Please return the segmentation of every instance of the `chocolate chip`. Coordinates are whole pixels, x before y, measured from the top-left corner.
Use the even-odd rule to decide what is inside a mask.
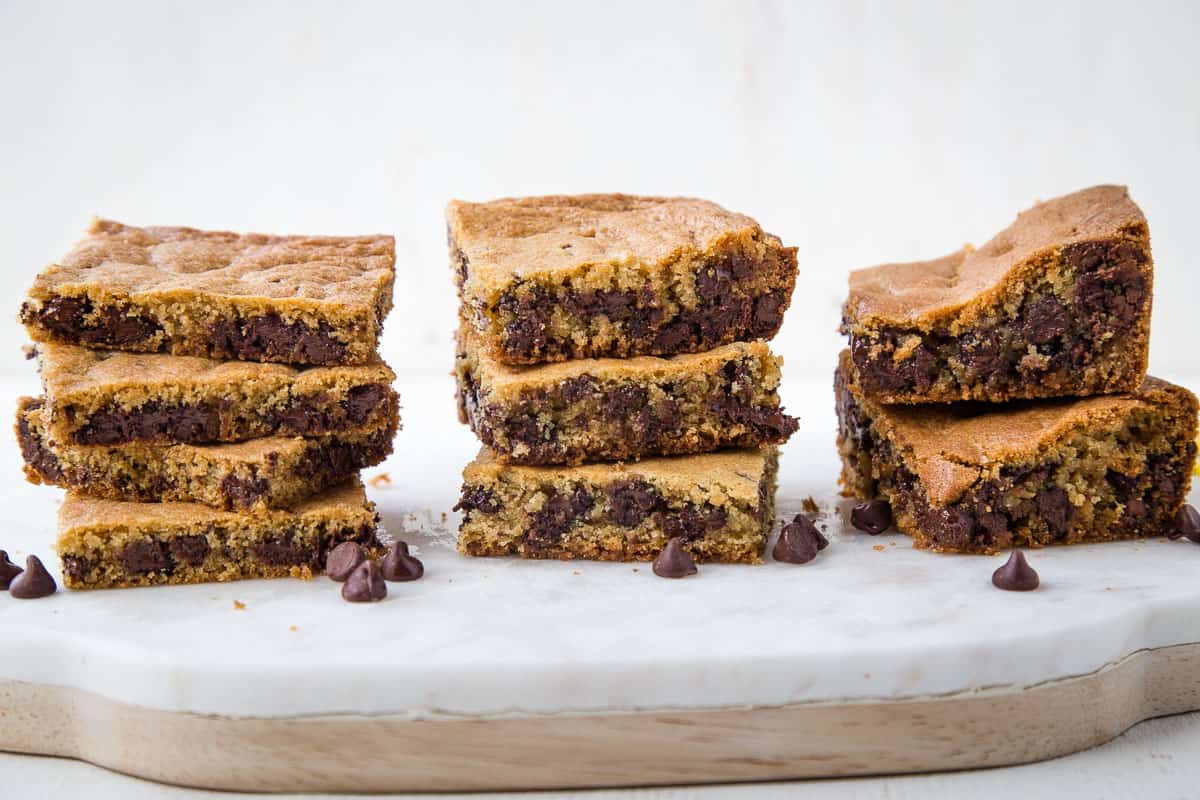
[[[1039,587],[1039,577],[1037,573],[1027,562],[1022,552],[1014,549],[1006,563],[994,571],[992,578],[993,585],[1000,589],[1008,591],[1030,591]]]
[[[173,537],[167,544],[169,553],[176,562],[182,562],[193,567],[200,567],[208,557],[211,551],[211,546],[206,535],[201,534]]]
[[[872,500],[855,505],[851,512],[851,524],[856,528],[872,535],[877,535],[888,529],[892,523],[892,510],[890,505],[887,501],[879,500]]]
[[[367,560],[358,565],[345,581],[341,590],[342,598],[350,602],[374,602],[382,600],[387,594],[386,584],[378,564],[373,561]]]
[[[145,538],[128,543],[121,551],[121,560],[126,571],[132,574],[142,574],[169,570],[170,564],[164,544],[149,538]]]
[[[0,549],[0,589],[8,589],[12,580],[22,572],[22,568],[10,561],[9,557],[6,551]]]
[[[552,489],[542,508],[531,516],[531,523],[526,535],[527,542],[535,546],[556,543],[567,530],[573,526],[579,517],[590,511],[594,502],[588,490],[579,485],[569,494],[556,492]]]
[[[657,576],[667,578],[681,578],[698,573],[694,558],[683,548],[683,540],[679,537],[672,537],[653,562],[652,569]]]
[[[26,418],[23,414],[18,417],[17,430],[17,437],[23,458],[28,465],[35,470],[42,479],[48,483],[57,485],[62,479],[63,473],[62,466],[57,457],[46,447],[43,439],[35,435]],[[36,406],[29,406],[26,410],[32,410],[41,405],[40,401]]]
[[[494,514],[500,510],[500,503],[494,492],[485,487],[466,484],[462,487],[460,499],[451,510],[469,513],[473,510],[478,510],[486,514]]]
[[[289,531],[283,534],[268,538],[253,544],[252,549],[261,562],[270,566],[296,566],[317,563],[318,554],[313,546],[295,542],[295,531]]]
[[[269,491],[271,485],[265,478],[250,476],[245,477],[232,473],[222,479],[221,486],[222,494],[235,506],[241,508],[248,508]]]
[[[772,551],[773,558],[777,561],[798,564],[804,564],[814,559],[819,551],[828,545],[828,541],[810,520],[800,514],[792,522],[784,526]]]
[[[242,319],[224,319],[212,325],[209,332],[209,349],[212,357],[256,361],[267,359],[288,362],[321,365],[339,364],[344,358],[348,346],[336,338],[334,329],[323,320],[315,329],[302,321],[286,322],[276,313]]]
[[[1065,490],[1059,486],[1039,491],[1035,498],[1035,502],[1040,514],[1053,534],[1060,537],[1066,533],[1069,518],[1073,513],[1074,509]]]
[[[123,410],[113,407],[99,409],[74,434],[75,442],[82,444],[117,444],[142,440],[167,439],[174,442],[199,443],[216,441],[220,434],[220,415],[218,409],[209,404],[200,403],[171,406],[152,401],[134,410]]]
[[[353,424],[360,425],[367,421],[372,411],[383,402],[387,394],[387,387],[377,384],[368,384],[351,387],[347,393],[346,406],[346,416]]]
[[[1066,332],[1070,324],[1070,314],[1060,301],[1052,296],[1045,296],[1031,302],[1025,312],[1025,319],[1023,325],[1023,333],[1026,340],[1034,344],[1048,344]]]
[[[609,505],[608,517],[615,524],[628,528],[636,527],[662,505],[664,499],[650,483],[637,479],[615,481],[606,488]]]
[[[1190,504],[1185,504],[1177,510],[1174,519],[1174,530],[1191,541],[1200,544],[1200,512]]]
[[[56,297],[49,298],[36,313],[28,304],[22,307],[22,319],[27,322],[32,321],[62,339],[87,345],[127,346],[148,339],[162,329],[155,320],[137,315],[117,307],[108,306],[101,309],[97,319],[90,321],[86,317],[95,316],[92,301],[85,297]]]
[[[54,594],[57,590],[57,584],[37,556],[31,555],[27,557],[25,569],[10,581],[9,590],[11,596],[20,599],[36,599]]]
[[[404,582],[416,580],[422,577],[424,573],[423,563],[418,559],[410,555],[407,544],[402,541],[396,541],[389,548],[381,563],[381,572],[385,580],[390,581]]]
[[[67,555],[63,555],[61,558],[65,574],[78,582],[82,582],[88,572],[92,569],[93,565],[89,559],[81,556]]]
[[[345,541],[330,550],[326,557],[325,566],[325,572],[332,580],[340,582],[348,579],[352,572],[366,560],[366,556],[362,548],[357,542]]]

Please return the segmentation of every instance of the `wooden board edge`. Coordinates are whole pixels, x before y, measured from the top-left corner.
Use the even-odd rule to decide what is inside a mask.
[[[1041,760],[1097,746],[1147,718],[1200,709],[1200,642],[1140,651],[1093,673],[1024,687],[1002,687],[945,696],[891,701],[828,702],[772,707],[415,720],[391,716],[332,716],[285,718],[237,718],[166,712],[129,705],[76,689],[19,682],[0,682],[0,750],[72,757],[136,777],[200,788],[269,792],[380,792],[502,790],[711,783],[922,772],[998,766]]]

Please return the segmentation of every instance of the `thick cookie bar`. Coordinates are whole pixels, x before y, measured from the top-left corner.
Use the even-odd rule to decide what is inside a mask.
[[[290,510],[266,510],[249,513],[224,512],[192,503],[134,503],[92,498],[69,491],[60,509],[57,550],[62,560],[65,586],[77,589],[122,588],[162,584],[186,584],[254,578],[297,577],[308,578],[322,570],[326,553],[340,542],[353,541],[375,550],[382,549],[377,538],[378,516],[357,479],[304,501]]]
[[[843,350],[835,381],[844,492],[862,498],[883,497],[891,503],[898,528],[912,535],[916,545],[942,551],[986,553],[1013,546],[1024,547],[1165,535],[1187,494],[1196,455],[1197,400],[1189,390],[1149,377],[1132,393],[1074,399],[1027,401],[1004,406],[972,403],[885,407],[863,390],[848,352]]]
[[[906,403],[1074,396],[1137,390],[1146,371],[1153,276],[1148,226],[1143,214],[1122,186],[1098,186],[1040,204],[1019,215],[1015,223],[977,250],[969,248],[935,261],[887,265],[852,272],[843,323],[863,388],[884,403]]]
[[[398,417],[398,398],[390,386],[395,374],[378,357],[367,365],[299,368],[286,365],[214,360],[196,357],[100,351],[47,342],[36,347],[45,393],[44,420],[51,439],[62,444],[118,444],[134,442],[165,444],[223,442],[278,435],[316,436],[331,433],[362,433],[392,426]]]
[[[755,450],[731,450],[694,456],[651,459],[629,464],[590,464],[565,468],[502,465],[486,449],[464,470],[462,496],[456,508],[463,512],[458,545],[461,553],[479,556],[518,555],[525,558],[587,559],[615,561],[652,560],[672,537],[683,537],[685,547],[697,561],[759,563],[772,525],[777,471],[777,447],[770,446]]]
[[[328,435],[310,439],[295,437],[270,437],[239,443],[212,445],[60,445],[49,438],[43,421],[43,400],[25,397],[19,401],[15,431],[24,459],[24,471],[30,483],[55,485],[87,495],[134,502],[194,502],[225,510],[288,508],[307,497],[345,482],[360,469],[378,464],[391,452],[395,429],[393,425],[363,433]]]
[[[137,352],[163,352],[225,359],[323,365],[368,363],[373,356],[384,319],[391,307],[394,276],[394,239],[389,236],[344,237],[269,236],[162,227],[138,228],[96,219],[85,238],[59,263],[47,267],[37,278],[20,313],[34,341],[54,341]]]
[[[621,460],[653,455],[699,453],[726,447],[752,447],[785,441],[799,427],[795,419],[783,413],[777,392],[781,359],[773,356],[765,342],[731,343],[700,354],[687,354],[664,358],[646,356],[629,359],[589,359],[529,367],[514,367],[498,362],[479,348],[476,335],[466,327],[459,330],[456,372],[460,416],[501,461],[528,464],[569,464],[592,460]]]
[[[479,332],[481,344],[495,359],[514,365],[584,358],[656,355],[703,351],[731,341],[770,338],[778,331],[796,279],[796,251],[762,230],[754,220],[702,200],[608,194],[504,199],[486,203],[450,202],[447,211],[450,252],[465,318]]]

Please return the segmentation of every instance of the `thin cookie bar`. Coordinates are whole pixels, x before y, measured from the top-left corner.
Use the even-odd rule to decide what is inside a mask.
[[[725,447],[753,447],[785,441],[798,427],[796,420],[783,412],[777,392],[781,359],[773,356],[765,342],[731,343],[700,354],[687,354],[664,358],[645,356],[628,359],[589,359],[529,367],[515,367],[499,363],[479,347],[476,334],[466,327],[459,330],[456,372],[460,419],[467,422],[498,459],[519,464],[575,464],[590,460],[622,460],[654,455],[701,453]]]
[[[21,310],[21,319],[36,342],[52,341],[138,352],[163,352],[226,359],[320,365],[369,363],[386,316],[391,307],[394,278],[394,241],[392,236],[333,237],[260,235],[202,231],[178,227],[139,228],[96,219],[85,238],[59,263],[49,266],[39,274]]]
[[[228,442],[275,435],[310,436],[368,432],[392,426],[398,418],[398,397],[390,386],[395,376],[389,367],[377,358],[367,365],[299,368],[286,365],[214,360],[197,357],[110,352],[57,344],[40,344],[37,355],[46,395],[43,415],[50,437],[60,444],[111,445],[135,442],[159,444]]]
[[[864,391],[847,350],[843,351],[835,381],[844,492],[862,498],[884,497],[891,503],[898,528],[912,535],[916,546],[947,552],[990,553],[1000,549],[1160,536],[1170,531],[1174,515],[1186,497],[1196,456],[1197,400],[1189,390],[1147,377],[1136,392],[1076,399],[1030,401],[1003,406],[969,403],[914,406],[884,406]]]
[[[271,437],[230,444],[156,446],[131,444],[113,446],[60,444],[50,439],[44,424],[42,398],[20,398],[15,429],[23,457],[26,477],[32,483],[54,485],[91,496],[135,502],[194,502],[220,509],[241,511],[291,507],[305,498],[345,482],[360,469],[380,463],[391,452],[395,429],[394,424],[370,432],[328,435],[309,439],[297,437]]]
[[[885,265],[852,273],[843,322],[863,388],[883,403],[909,403],[1077,396],[1138,390],[1147,367],[1153,273],[1148,226],[1144,216],[1123,186],[1098,186],[1036,205],[977,251],[969,248],[935,261]]]
[[[450,253],[465,319],[478,331],[482,345],[498,362],[528,364],[586,358],[662,355],[703,351],[728,342],[772,337],[778,331],[796,279],[796,251],[762,230],[754,220],[702,200],[607,194],[506,199],[485,203],[450,202],[447,213]]]
[[[687,457],[649,459],[633,464],[590,464],[566,468],[503,465],[485,449],[464,469],[462,495],[456,509],[463,512],[458,544],[461,553],[477,556],[518,555],[525,558],[582,559],[624,561],[653,559],[671,537],[683,537],[685,547],[697,561],[759,563],[773,522],[778,453],[774,445],[755,450],[732,450]]]
[[[269,510],[252,513],[230,513],[191,503],[133,503],[94,498],[68,492],[59,512],[59,532],[56,548],[62,560],[65,585],[74,589],[126,588],[163,584],[222,582],[242,579],[287,577],[310,578],[321,571],[327,552],[341,542],[354,541],[375,552],[383,549],[378,541],[378,515],[357,479],[310,499],[289,510]]]

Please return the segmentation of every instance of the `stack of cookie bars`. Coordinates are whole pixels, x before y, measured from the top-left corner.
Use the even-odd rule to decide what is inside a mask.
[[[848,495],[889,502],[897,525],[921,547],[950,552],[990,553],[1002,548],[1124,539],[1169,534],[1188,491],[1196,454],[1197,400],[1189,390],[1146,375],[1153,277],[1148,222],[1123,186],[1098,186],[1037,205],[978,250],[969,248],[936,261],[878,266],[852,273],[843,326],[851,345],[841,355],[835,378],[843,488]]]
[[[356,473],[389,455],[399,420],[393,373],[376,352],[378,337],[393,300],[394,242],[387,236],[345,238],[245,235],[178,228],[138,228],[97,220],[87,235],[63,260],[40,273],[20,311],[33,340],[45,395],[19,401],[16,429],[29,481],[65,487],[57,546],[68,588],[96,588],[309,575],[319,570],[328,549],[345,540],[376,548],[378,518]]]
[[[760,562],[772,521],[778,447],[798,426],[783,410],[777,393],[781,363],[765,343],[779,330],[796,279],[796,254],[751,219],[702,200],[609,195],[508,199],[485,203],[450,202],[447,212],[449,249],[460,301],[456,373],[460,420],[470,425],[485,447],[464,472],[458,549],[465,554],[572,559],[651,560],[676,536],[696,561]]]

